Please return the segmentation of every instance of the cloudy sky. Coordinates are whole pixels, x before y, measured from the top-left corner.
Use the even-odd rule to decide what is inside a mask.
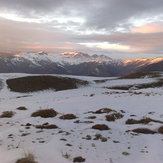
[[[0,51],[6,52],[29,51],[38,51],[43,50],[49,52],[77,51],[88,52],[86,53],[106,54],[114,58],[136,58],[145,57],[149,58],[154,57],[163,57],[163,0],[0,0]]]

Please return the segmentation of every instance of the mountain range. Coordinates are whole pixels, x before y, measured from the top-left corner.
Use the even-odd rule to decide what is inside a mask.
[[[163,57],[161,58],[147,59],[143,58],[130,60],[121,60],[113,59],[107,56],[103,55],[90,55],[85,53],[79,52],[67,52],[59,54],[48,55],[47,53],[43,52],[36,53],[27,53],[17,54],[12,56],[0,55],[0,73],[20,73],[43,74],[61,74],[72,75],[95,76],[107,77],[112,76],[120,76],[129,74],[137,72],[152,71],[163,71]]]

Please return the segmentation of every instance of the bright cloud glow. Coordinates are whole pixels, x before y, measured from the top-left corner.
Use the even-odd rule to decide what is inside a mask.
[[[163,32],[163,23],[149,23],[151,24],[147,24],[142,26],[136,27],[132,29],[132,32],[137,33],[154,33]]]
[[[115,44],[111,44],[107,42],[101,42],[99,43],[80,43],[80,45],[85,45],[87,47],[94,48],[98,48],[108,50],[112,50],[123,51],[127,51],[131,48],[129,46],[125,45]]]
[[[46,51],[65,51],[69,49],[77,51],[83,51],[93,53],[99,52],[108,53],[111,55],[119,55],[124,54],[135,57],[135,55],[146,55],[163,56],[163,48],[162,44],[163,40],[163,0],[112,0],[103,0],[99,1],[95,0],[51,0],[17,0],[17,4],[14,0],[0,0],[0,29],[1,33],[0,38],[0,47],[1,51],[21,51],[33,49],[40,50],[42,49]]]
[[[10,20],[21,22],[36,23],[40,23],[40,20],[39,19],[25,18],[19,16],[13,13],[2,13],[4,12],[0,13],[0,18],[4,18]]]
[[[22,22],[37,23],[46,23],[55,22],[55,21],[60,24],[72,22],[73,23],[83,24],[85,22],[84,18],[78,17],[65,17],[60,15],[58,16],[54,15],[48,16],[50,15],[47,15],[43,17],[31,18],[23,17],[14,13],[2,12],[0,12],[0,17],[3,18],[10,20]]]
[[[133,26],[137,27],[152,23],[157,22],[163,22],[163,14],[159,14],[161,15],[150,16],[137,18],[135,17],[130,18],[128,21],[128,23],[132,24]]]

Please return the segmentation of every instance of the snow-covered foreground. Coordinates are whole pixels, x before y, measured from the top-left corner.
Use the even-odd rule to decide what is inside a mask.
[[[154,134],[137,134],[130,131],[139,127],[148,128],[157,132],[159,127],[163,125],[162,123],[151,122],[147,124],[139,124],[129,125],[125,124],[126,120],[132,118],[138,120],[142,119],[144,117],[149,117],[153,119],[163,121],[163,88],[152,88],[136,90],[112,90],[106,88],[111,86],[132,84],[149,83],[154,81],[154,78],[138,79],[122,79],[112,80],[115,78],[103,78],[77,77],[91,82],[87,87],[81,87],[77,89],[61,91],[56,92],[52,90],[48,90],[31,93],[16,93],[9,90],[5,82],[6,79],[15,77],[26,76],[26,74],[0,74],[0,78],[3,82],[3,87],[0,91],[0,114],[4,111],[14,111],[15,115],[10,118],[0,118],[0,163],[14,163],[18,159],[24,157],[24,154],[29,152],[34,154],[38,163],[66,163],[73,162],[73,157],[81,156],[86,159],[85,163],[154,163],[163,163],[163,134],[158,133]],[[102,108],[111,108],[124,115],[124,117],[113,121],[106,121],[105,117],[108,113],[100,114],[94,114],[94,112]],[[32,113],[40,109],[49,109],[52,108],[59,113],[56,117],[52,118],[31,117]],[[60,128],[54,129],[39,129],[35,128],[36,125],[40,125],[45,123],[54,124]],[[92,126],[96,124],[105,124],[111,129],[103,131],[92,129]],[[67,113],[75,114],[78,118],[70,120],[65,120],[59,119],[60,116]],[[108,81],[100,83],[93,82],[96,80],[101,80],[104,79],[109,79]],[[24,105],[28,110],[17,110],[17,108]],[[96,138],[99,134],[103,137],[105,141]],[[96,119],[88,119],[89,116],[96,116]],[[73,123],[78,120],[84,123]]]

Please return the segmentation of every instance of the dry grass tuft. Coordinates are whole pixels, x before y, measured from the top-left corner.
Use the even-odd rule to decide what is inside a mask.
[[[23,106],[16,108],[18,110],[27,110],[27,108]]]
[[[116,112],[115,110],[108,108],[102,108],[98,110],[92,113],[96,114],[101,114],[105,113]]]
[[[73,160],[73,162],[85,162],[85,158],[84,158],[80,156],[79,157],[75,157]]]
[[[42,129],[55,129],[59,127],[53,124],[43,124],[41,125],[36,125],[35,128]]]
[[[163,126],[161,126],[160,128],[159,126],[158,132],[161,134],[163,134]]]
[[[131,79],[142,78],[149,77],[147,78],[152,78],[161,77],[161,74],[158,72],[136,72],[138,73],[134,73],[124,76],[120,77],[120,79]]]
[[[35,158],[33,154],[29,153],[30,154],[26,154],[25,157],[20,159],[15,162],[17,163],[39,163],[35,161]]]
[[[55,110],[51,109],[46,109],[42,110],[39,110],[31,114],[32,117],[36,117],[49,118],[54,117],[58,114]]]
[[[0,118],[10,118],[14,116],[15,112],[11,111],[6,111],[2,112],[2,114],[0,116]]]
[[[152,118],[145,118],[138,120],[132,119],[128,119],[126,122],[126,124],[130,125],[135,124],[147,124],[151,122],[159,123],[163,124],[163,121],[151,119]]]
[[[149,134],[155,134],[156,132],[147,128],[139,128],[132,130],[132,131],[136,133]]]
[[[65,114],[59,117],[59,118],[63,120],[67,120],[76,119],[77,118],[76,115],[72,114]]]
[[[120,113],[112,113],[114,114],[107,115],[105,116],[107,121],[115,121],[115,120],[123,118],[123,115]]]
[[[92,125],[92,129],[101,130],[109,130],[110,129],[107,125],[103,124],[97,124],[93,126]]]

